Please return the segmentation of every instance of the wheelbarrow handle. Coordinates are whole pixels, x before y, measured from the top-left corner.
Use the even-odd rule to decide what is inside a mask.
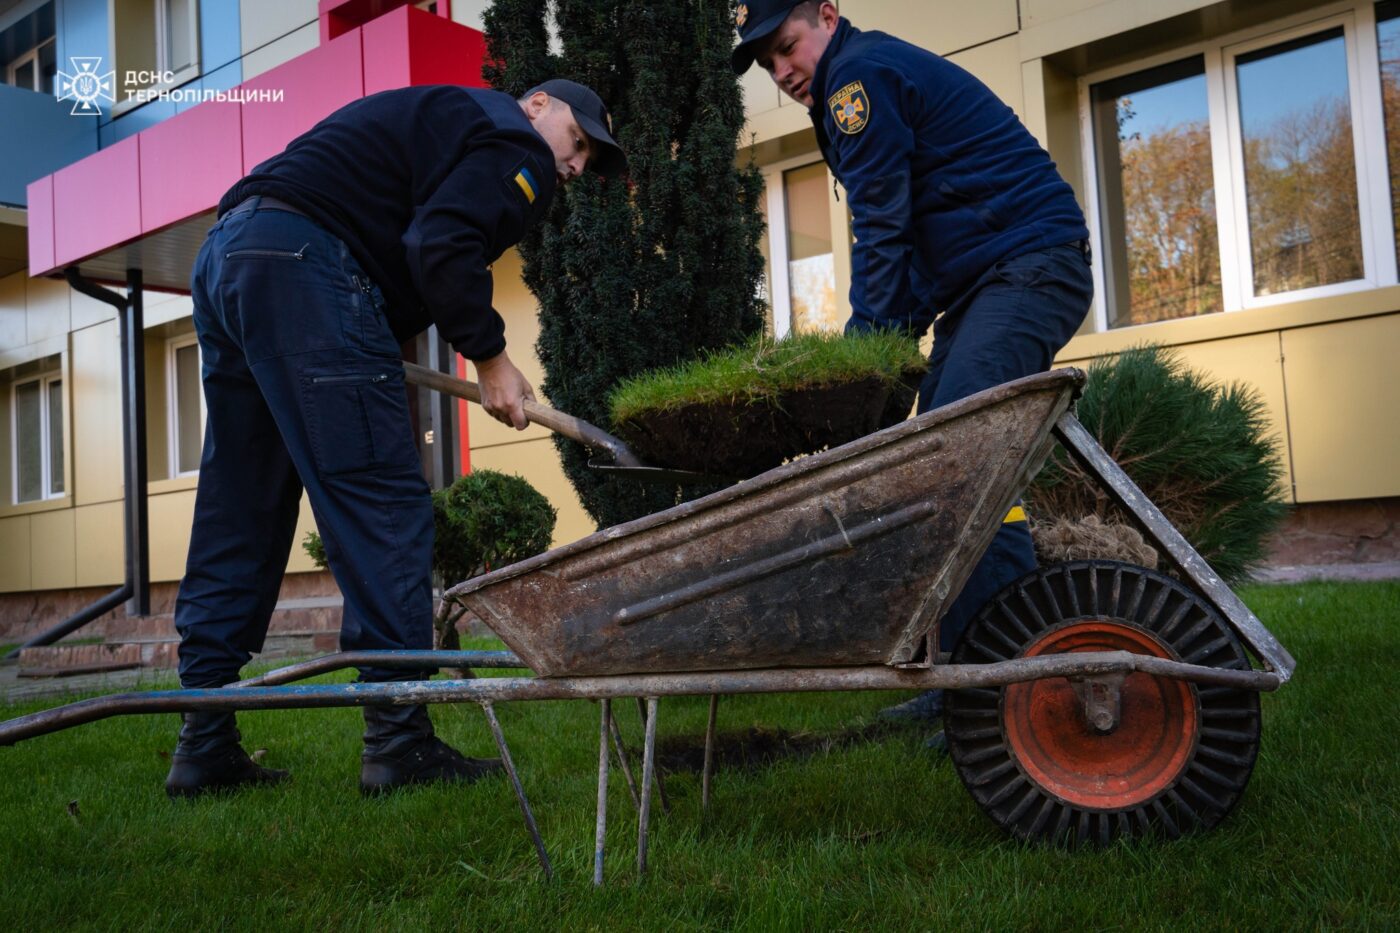
[[[618,467],[640,467],[645,466],[624,442],[592,424],[534,401],[527,399],[523,401],[524,413],[529,421],[593,449],[606,451]],[[479,385],[417,364],[407,362],[403,364],[407,382],[480,404],[481,394]]]

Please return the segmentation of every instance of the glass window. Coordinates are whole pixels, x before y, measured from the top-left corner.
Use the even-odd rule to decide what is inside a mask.
[[[825,164],[820,162],[782,173],[786,213],[789,283],[791,306],[791,331],[838,330],[843,322],[838,322],[830,212],[830,182]]]
[[[1096,152],[1109,327],[1115,327],[1198,315],[1223,310],[1210,128],[1204,58],[1196,57],[1093,86],[1091,94]]]
[[[65,456],[63,438],[63,385],[60,376],[54,375],[15,384],[13,390],[12,436],[14,453],[14,502],[35,501],[62,495],[65,487],[64,478]]]
[[[158,0],[161,6],[160,27],[162,31],[161,42],[161,69],[177,73],[196,64],[197,58],[193,0]]]
[[[1380,56],[1382,90],[1392,204],[1392,215],[1395,219],[1397,233],[1400,233],[1400,0],[1389,0],[1377,6],[1379,52]],[[1397,258],[1400,259],[1400,236],[1397,236]]]
[[[16,458],[16,501],[23,502],[43,499],[43,473],[42,413],[43,397],[39,380],[15,386],[14,431]]]
[[[1254,293],[1262,296],[1360,279],[1364,276],[1356,163],[1345,41],[1342,26],[1239,56],[1235,60],[1238,90]]]
[[[62,423],[61,417],[63,396],[61,379],[54,378],[47,381],[46,414],[48,446],[48,467],[49,495],[61,495],[64,490],[64,453]]]
[[[199,469],[202,452],[203,434],[201,364],[198,344],[184,338],[178,343],[172,343],[169,360],[170,370],[168,383],[171,393],[170,415],[171,419],[171,475],[193,473]]]

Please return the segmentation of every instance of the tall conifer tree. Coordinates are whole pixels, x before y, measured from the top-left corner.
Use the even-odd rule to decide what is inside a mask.
[[[497,0],[484,16],[490,59],[485,75],[494,87],[516,97],[550,77],[566,77],[593,87],[609,105],[616,137],[630,159],[627,178],[605,181],[588,173],[557,195],[549,218],[521,242],[525,282],[540,302],[541,333],[537,347],[546,375],[542,390],[554,406],[600,425],[608,424],[607,395],[623,378],[743,340],[763,329],[764,309],[758,292],[764,264],[760,251],[762,180],[756,169],[736,166],[736,148],[745,117],[739,85],[728,66],[734,26],[731,0]],[[699,491],[622,481],[586,467],[587,451],[576,443],[556,437],[566,472],[592,517],[602,528],[665,508]],[[551,47],[551,23],[558,39]]]

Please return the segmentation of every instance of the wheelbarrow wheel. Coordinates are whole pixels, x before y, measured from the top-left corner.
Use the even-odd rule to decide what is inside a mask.
[[[1237,805],[1256,761],[1260,732],[1259,696],[1255,691],[1195,684],[1134,672],[1122,682],[1117,727],[1093,729],[1073,683],[1060,677],[999,688],[949,691],[945,706],[945,730],[949,753],[962,780],[984,811],[1004,830],[1023,840],[1105,845],[1118,838],[1179,835],[1215,826]],[[1122,650],[1227,669],[1249,669],[1249,659],[1232,630],[1198,594],[1169,577],[1141,567],[1112,561],[1078,561],[1045,567],[1010,585],[990,601],[972,621],[953,654],[953,664],[975,664],[1066,652]]]

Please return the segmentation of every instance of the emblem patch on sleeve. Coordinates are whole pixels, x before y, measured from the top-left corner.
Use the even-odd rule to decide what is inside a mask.
[[[859,133],[867,126],[870,114],[870,103],[861,81],[856,81],[845,86],[830,97],[828,103],[837,127],[845,134],[852,135]]]
[[[528,203],[533,204],[536,199],[536,193],[537,187],[534,179],[528,168],[522,167],[518,173],[514,176],[514,182],[526,197]]]

